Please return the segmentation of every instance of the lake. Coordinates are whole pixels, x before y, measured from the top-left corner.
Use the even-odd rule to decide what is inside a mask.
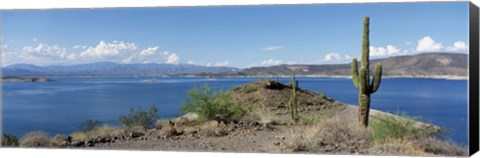
[[[158,82],[150,83],[144,83],[140,81],[153,78],[113,77],[85,78],[64,78],[50,78],[56,82],[38,83],[3,83],[2,88],[4,94],[2,98],[3,112],[3,129],[5,133],[13,134],[20,138],[29,131],[42,130],[52,135],[59,133],[65,135],[78,130],[78,125],[88,119],[100,120],[108,124],[120,125],[117,117],[128,114],[130,108],[141,108],[146,110],[153,105],[157,106],[160,118],[169,118],[178,116],[182,105],[188,96],[186,92],[195,86],[202,86],[206,83],[214,89],[228,89],[259,80],[259,78],[218,78],[214,79],[189,77],[181,78],[156,78]],[[467,115],[468,105],[467,94],[468,84],[466,80],[424,79],[398,78],[388,78],[382,80],[379,90],[372,95],[371,108],[393,113],[402,112],[423,121],[429,122],[448,129],[447,136],[459,145],[467,145]],[[327,96],[348,104],[357,104],[357,95],[358,91],[353,85],[351,79],[341,78],[303,78],[298,78],[300,88],[316,92],[324,92]],[[271,78],[286,83],[291,78]]]

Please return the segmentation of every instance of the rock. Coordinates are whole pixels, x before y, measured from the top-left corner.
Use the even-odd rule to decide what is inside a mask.
[[[129,133],[129,137],[133,138],[137,138],[145,135],[145,133],[136,131],[133,131]]]
[[[200,126],[200,129],[204,130],[205,129],[214,129],[218,127],[219,125],[220,124],[216,121],[209,121],[205,123]]]
[[[79,147],[84,146],[85,142],[84,141],[80,141],[76,140],[78,141],[73,141],[71,144],[71,146],[75,147]]]
[[[152,135],[158,138],[169,138],[175,136],[177,136],[183,134],[183,131],[176,131],[178,130],[174,127],[170,126],[165,126],[167,127],[164,127],[160,130],[158,130],[151,134],[154,134]]]
[[[169,121],[161,120],[157,120],[155,124],[155,128],[158,129],[160,129],[164,127],[169,125]]]
[[[193,112],[190,112],[177,118],[172,121],[176,124],[174,125],[181,125],[190,124],[195,121],[199,118],[198,114],[197,114]]]
[[[102,137],[97,137],[94,141],[94,143],[106,143],[106,141],[107,143],[106,138]]]
[[[85,141],[85,143],[84,143],[86,147],[90,147],[94,145],[94,140],[92,139]]]

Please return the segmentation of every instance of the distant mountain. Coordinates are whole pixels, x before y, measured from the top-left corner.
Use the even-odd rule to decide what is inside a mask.
[[[448,53],[424,53],[422,54],[403,56],[398,56],[381,59],[372,60],[370,65],[371,65],[373,71],[373,66],[377,63],[381,63],[383,66],[383,76],[425,77],[434,76],[468,76],[468,71],[467,67],[468,59],[468,54]],[[296,75],[338,76],[349,76],[351,73],[351,66],[349,62],[348,64],[315,65],[280,65],[265,67],[254,67],[235,72],[225,72],[217,74],[223,76],[280,76],[291,75],[293,71]]]
[[[25,64],[17,64],[9,66],[2,68],[3,74],[5,76],[69,76],[98,75],[164,75],[185,74],[208,73],[230,72],[234,72],[238,70],[237,68],[225,67],[211,67],[187,64],[181,64],[177,65],[171,64],[122,64],[110,62],[100,62],[96,63],[88,64],[83,64],[67,66],[40,66]]]
[[[8,66],[2,69],[4,76],[47,76],[51,75],[66,76],[78,76],[93,75],[97,76],[108,75],[143,75],[152,76],[159,75],[182,76],[186,75],[209,76],[289,76],[293,72],[298,75],[335,76],[350,76],[351,72],[351,68],[350,63],[346,64],[314,65],[280,65],[265,67],[255,67],[243,69],[228,67],[211,67],[187,64],[181,64],[177,65],[171,64],[121,64],[110,62],[101,62],[97,63],[66,66],[39,66],[24,64],[19,64]],[[384,76],[426,77],[447,76],[459,76],[464,77],[468,76],[468,55],[456,53],[424,53],[422,54],[403,56],[398,56],[381,59],[376,59],[371,61],[371,71],[376,63],[382,63]]]

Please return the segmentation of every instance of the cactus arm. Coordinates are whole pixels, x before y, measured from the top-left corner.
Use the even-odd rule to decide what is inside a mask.
[[[354,84],[355,87],[358,88],[359,88],[358,81],[359,83],[358,74],[359,76],[358,71],[358,62],[356,58],[355,58],[353,59],[352,60],[352,66],[351,64],[352,69],[351,72],[352,76],[352,80]]]
[[[371,93],[373,93],[377,91],[380,85],[382,73],[382,65],[380,64],[376,64],[375,67],[373,79],[372,84]]]
[[[368,70],[367,70],[363,67],[360,68],[359,83],[359,88],[362,94],[365,94],[369,92],[368,78],[367,73]]]

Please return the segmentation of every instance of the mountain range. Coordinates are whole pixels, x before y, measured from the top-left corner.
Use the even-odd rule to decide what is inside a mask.
[[[378,63],[382,64],[383,68],[383,76],[423,77],[440,76],[468,76],[468,54],[452,53],[424,53],[422,54],[403,56],[398,56],[371,60],[370,65],[370,70],[373,70],[373,66]],[[349,76],[351,73],[351,63],[345,64],[337,64],[315,65],[280,65],[265,67],[253,67],[234,72],[227,72],[221,73],[222,75],[243,76],[280,76],[291,75],[293,71],[297,75],[328,76]]]
[[[97,62],[99,63],[84,64],[65,66],[39,66],[28,64],[17,64],[8,66],[3,68],[3,76],[87,76],[85,75],[99,76],[132,75],[163,75],[186,74],[194,74],[200,72],[208,73],[231,72],[239,71],[237,68],[227,67],[211,67],[188,64],[158,64],[154,63],[148,64],[122,64],[111,62]]]
[[[297,65],[279,65],[264,67],[254,67],[242,69],[230,67],[211,67],[187,64],[121,64],[109,62],[98,62],[100,63],[85,64],[66,66],[39,66],[27,64],[18,64],[12,65],[2,68],[3,76],[77,76],[92,75],[96,76],[109,75],[135,75],[156,76],[160,75],[175,76],[189,75],[206,76],[287,76],[293,73],[298,75],[327,76],[349,76],[351,72],[350,63],[343,64],[305,65],[295,64]],[[452,53],[424,53],[414,55],[389,57],[387,58],[370,60],[372,68],[377,63],[383,64],[383,76],[390,76],[420,77],[431,76],[468,76],[468,54]]]

